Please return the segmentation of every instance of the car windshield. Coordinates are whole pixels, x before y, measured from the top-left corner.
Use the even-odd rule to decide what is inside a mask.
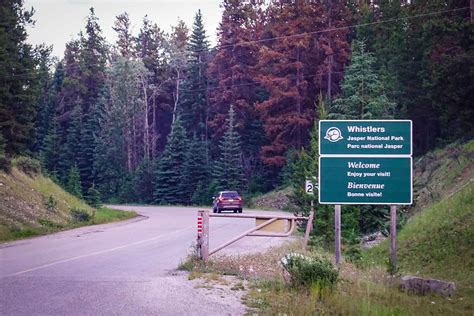
[[[240,195],[236,192],[224,192],[220,195],[224,198],[238,198],[239,196]]]

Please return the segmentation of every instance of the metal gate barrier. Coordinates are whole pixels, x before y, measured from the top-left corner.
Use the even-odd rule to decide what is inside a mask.
[[[197,247],[198,255],[202,260],[207,261],[209,256],[226,247],[247,236],[278,237],[288,237],[293,233],[296,227],[296,221],[307,221],[305,233],[303,240],[303,249],[305,249],[307,245],[309,234],[312,229],[312,223],[314,215],[313,210],[308,217],[298,216],[265,215],[249,214],[212,214],[207,210],[198,210],[198,222]],[[241,219],[244,218],[256,218],[256,226],[244,232],[212,250],[209,250],[209,223],[210,217],[221,217]],[[284,221],[291,222],[290,227],[284,232],[279,233],[270,231],[262,231],[265,227],[269,227],[273,223],[278,221]]]

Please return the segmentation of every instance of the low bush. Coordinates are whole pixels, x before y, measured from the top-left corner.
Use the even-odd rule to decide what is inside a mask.
[[[16,164],[17,168],[24,172],[26,174],[30,176],[33,176],[41,173],[41,165],[40,161],[37,160],[32,158],[26,157],[18,157],[20,158],[16,159]]]
[[[44,205],[47,210],[51,212],[54,212],[56,209],[58,202],[54,197],[50,195],[48,199],[44,202]]]
[[[362,259],[362,254],[361,249],[359,245],[350,245],[344,252],[343,254],[347,261],[348,261],[354,264],[358,265],[361,263]]]
[[[11,163],[10,159],[5,156],[0,154],[0,170],[1,170],[8,173],[11,171]]]
[[[75,207],[70,210],[70,211],[72,219],[75,222],[86,222],[91,220],[92,216],[85,210],[78,208]]]
[[[309,257],[296,253],[290,253],[281,259],[282,266],[289,273],[291,284],[295,286],[317,287],[322,288],[335,286],[338,280],[339,272],[329,260],[325,258],[316,256]]]

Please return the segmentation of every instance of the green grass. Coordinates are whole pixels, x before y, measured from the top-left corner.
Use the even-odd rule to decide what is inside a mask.
[[[464,315],[472,314],[472,309],[465,309],[463,302],[460,298],[454,299],[448,299],[437,296],[418,296],[405,293],[400,291],[395,287],[389,285],[390,281],[383,283],[377,283],[363,276],[358,275],[350,277],[346,276],[334,290],[303,289],[290,287],[282,281],[276,280],[254,282],[244,300],[245,304],[251,309],[250,314],[255,311],[265,315]]]
[[[4,225],[0,225],[0,241],[9,241],[27,238],[49,234],[65,230],[84,226],[101,224],[125,220],[136,217],[137,213],[136,212],[115,210],[108,208],[100,208],[95,211],[95,215],[88,221],[81,221],[77,222],[70,220],[66,224],[62,224],[46,219],[40,219],[39,222],[40,226],[25,225],[20,228],[15,227],[9,228]],[[94,211],[90,208],[92,213]]]
[[[70,194],[49,178],[39,173],[26,174],[14,166],[9,173],[0,171],[0,202],[0,238],[0,242],[38,236],[87,225],[101,224],[128,219],[138,215],[134,212],[130,212],[115,210],[108,208],[100,208],[96,210],[88,205],[82,200]],[[90,216],[90,220],[74,220],[71,213],[73,209]]]
[[[124,211],[107,208],[99,208],[95,213],[95,215],[90,222],[92,224],[99,224],[112,222],[124,220],[136,217],[138,213],[131,211]]]
[[[473,295],[474,277],[474,183],[471,182],[460,191],[449,198],[435,204],[421,213],[414,216],[398,234],[398,268],[401,273],[426,276],[454,281],[461,292]],[[363,259],[366,266],[383,265],[389,254],[389,241],[387,240],[383,243],[363,253]]]

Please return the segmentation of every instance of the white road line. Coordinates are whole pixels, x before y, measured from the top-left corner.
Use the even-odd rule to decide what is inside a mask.
[[[57,261],[42,265],[32,268],[4,276],[5,277],[9,277],[16,276],[30,272],[35,271],[56,265],[88,257],[98,255],[115,251],[137,245],[145,243],[152,241],[172,235],[178,234],[187,230],[194,229],[194,228],[187,228],[179,230],[169,234],[161,235],[148,239],[135,242],[121,246],[113,248],[103,250],[95,252],[70,258]]]

